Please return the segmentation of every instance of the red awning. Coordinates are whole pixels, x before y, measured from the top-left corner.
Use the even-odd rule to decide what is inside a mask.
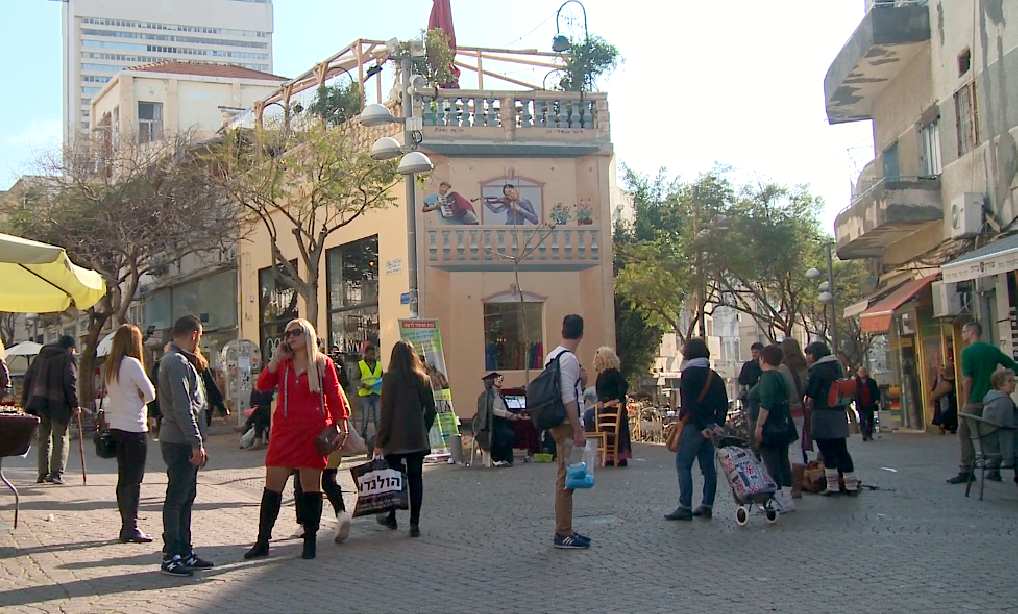
[[[860,321],[861,330],[865,333],[885,333],[889,331],[892,317],[894,312],[914,297],[921,291],[933,282],[939,279],[939,275],[932,275],[905,284],[883,299],[869,307],[861,314]]]
[[[449,46],[453,54],[454,62],[456,51],[456,37],[452,19],[450,0],[433,0],[433,8],[429,19],[428,30],[439,29],[445,32],[448,39]],[[459,82],[460,70],[454,63],[450,68],[452,76],[451,83],[439,85],[444,88],[459,88]]]

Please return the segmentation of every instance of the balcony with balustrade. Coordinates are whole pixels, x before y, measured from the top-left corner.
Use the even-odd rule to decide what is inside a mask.
[[[837,215],[835,223],[836,251],[840,259],[881,258],[886,248],[931,223],[943,223],[940,177],[899,177],[861,179],[854,192],[852,203]]]
[[[513,259],[520,258],[519,271],[580,271],[602,264],[601,230],[594,228],[561,228],[536,230],[468,228],[453,228],[425,229],[425,251],[427,264],[444,271],[455,272],[483,270],[488,271],[513,271]]]

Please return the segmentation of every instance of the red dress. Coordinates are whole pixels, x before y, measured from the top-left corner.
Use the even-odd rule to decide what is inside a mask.
[[[348,416],[348,408],[343,399],[334,362],[325,356],[322,383],[323,394],[310,391],[307,372],[297,377],[291,359],[282,360],[274,373],[264,368],[257,379],[256,388],[261,391],[269,391],[277,387],[277,401],[272,422],[268,451],[265,461],[265,466],[326,468],[327,457],[319,455],[314,441],[326,426],[345,420]]]

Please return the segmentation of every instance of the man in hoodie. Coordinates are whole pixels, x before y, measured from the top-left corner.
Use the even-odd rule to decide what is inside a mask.
[[[37,483],[50,482],[63,485],[63,475],[69,455],[69,437],[68,428],[72,416],[77,415],[80,410],[77,391],[77,363],[74,338],[66,335],[60,338],[57,343],[44,346],[28,369],[22,390],[22,405],[28,413],[39,416],[41,420],[39,435],[38,477]]]
[[[1002,460],[987,467],[990,471],[986,476],[996,475],[1000,480],[1000,466],[1007,466],[1014,467],[1016,435],[1015,427],[1018,422],[1018,410],[1010,395],[1014,393],[1016,386],[1015,373],[1009,369],[995,372],[990,378],[991,390],[984,396],[982,417],[987,422],[1006,430],[998,431],[996,440],[991,438],[985,441],[987,452],[992,453],[999,451],[1002,456]],[[1018,483],[1018,470],[1014,480]]]
[[[198,318],[190,314],[177,319],[172,330],[173,339],[169,349],[160,362],[157,396],[163,417],[160,438],[161,453],[167,465],[168,484],[163,508],[164,544],[161,573],[177,577],[191,577],[194,569],[210,569],[214,564],[200,558],[194,553],[191,538],[191,513],[196,494],[198,469],[206,464],[208,457],[204,445],[206,434],[205,414],[208,410],[204,385],[198,371],[199,362],[196,354],[202,334],[202,326]]]

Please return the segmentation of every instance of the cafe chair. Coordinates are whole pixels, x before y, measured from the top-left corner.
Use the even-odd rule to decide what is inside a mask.
[[[626,410],[616,402],[606,404],[598,403],[595,412],[595,421],[596,431],[601,440],[598,446],[603,446],[603,450],[599,449],[601,456],[601,466],[605,467],[609,460],[617,465],[618,461],[619,435],[621,428],[622,412]]]
[[[988,465],[992,462],[995,467],[999,467],[1002,463],[1001,440],[1003,436],[1013,437],[1014,429],[1007,429],[988,422],[979,416],[965,413],[959,413],[959,419],[963,421],[971,437],[976,453],[976,465],[980,470],[980,478],[979,499],[983,500],[985,481],[985,473]],[[974,477],[974,471],[972,471],[966,484],[965,497],[969,497],[970,491]]]
[[[470,446],[470,453],[469,458],[464,465],[471,466],[476,458],[479,449],[482,457],[482,462],[485,467],[492,467],[492,462],[490,452],[484,448],[478,440],[476,434],[480,428],[480,416],[476,413],[471,421]]]
[[[4,457],[15,457],[24,455],[28,452],[32,439],[39,424],[40,420],[37,416],[24,414],[0,414],[0,479],[15,495],[14,529],[18,526],[20,503],[20,496],[18,490],[3,474],[2,461]]]

